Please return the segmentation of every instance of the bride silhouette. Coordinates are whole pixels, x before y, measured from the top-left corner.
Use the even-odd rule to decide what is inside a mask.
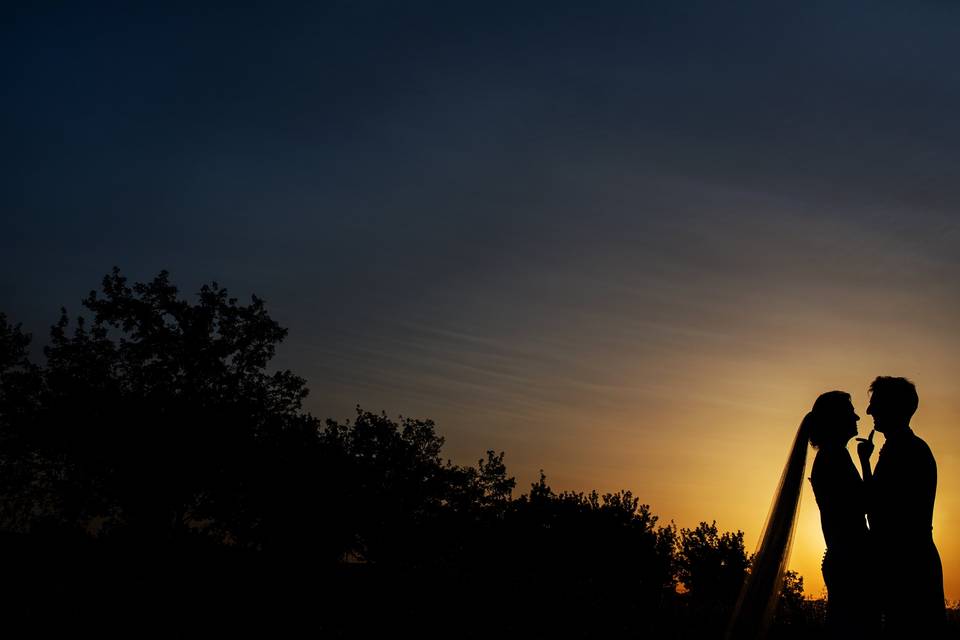
[[[817,450],[810,478],[820,512],[822,529],[827,548],[822,567],[827,593],[827,625],[833,637],[860,637],[875,634],[879,629],[879,611],[872,596],[869,556],[870,538],[866,523],[867,504],[863,482],[846,448],[847,442],[857,434],[858,417],[846,392],[830,391],[819,396],[800,425],[773,501],[748,578],[742,590],[726,634],[727,638],[758,638],[764,635],[772,619],[789,555],[803,481],[808,443]]]
[[[848,393],[832,390],[819,396],[801,429],[807,433],[811,445],[817,449],[810,478],[820,513],[821,525],[826,546],[822,569],[827,591],[827,628],[838,637],[857,637],[878,632],[880,619],[878,601],[872,592],[871,559],[871,537],[866,525],[867,499],[864,484],[846,447],[849,439],[857,435],[857,423],[860,419],[853,407]]]

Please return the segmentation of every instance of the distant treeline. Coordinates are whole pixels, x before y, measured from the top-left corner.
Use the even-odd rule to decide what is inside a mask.
[[[9,617],[41,627],[95,625],[108,635],[168,627],[190,635],[259,626],[272,631],[303,626],[330,637],[414,633],[422,637],[599,636],[718,637],[750,565],[741,532],[722,532],[706,522],[691,530],[662,523],[628,491],[602,495],[552,491],[544,476],[518,497],[501,453],[490,451],[474,467],[443,460],[443,441],[431,421],[358,411],[352,422],[321,421],[302,410],[306,381],[289,371],[268,371],[268,364],[286,331],[270,318],[261,299],[241,304],[216,283],[202,288],[195,302],[182,300],[164,272],[148,283],[130,285],[116,269],[83,301],[91,318],[70,320],[65,309],[52,330],[42,364],[30,358],[30,337],[0,313],[0,540],[6,577],[1,601]],[[802,578],[790,572],[781,595],[775,634],[803,638],[822,626],[823,602],[802,599]]]

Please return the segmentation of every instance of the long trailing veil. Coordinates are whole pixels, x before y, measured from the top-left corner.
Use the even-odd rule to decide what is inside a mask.
[[[751,570],[743,586],[725,635],[728,640],[745,640],[764,637],[774,613],[790,553],[802,488],[809,439],[808,426],[811,417],[809,413],[799,427],[782,474],[752,563]]]

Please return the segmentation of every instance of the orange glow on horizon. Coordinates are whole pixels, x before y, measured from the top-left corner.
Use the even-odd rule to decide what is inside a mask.
[[[865,413],[868,383],[878,374],[906,375],[917,383],[922,403],[913,423],[915,431],[930,444],[938,463],[939,479],[933,532],[942,558],[947,599],[960,599],[960,495],[960,448],[952,426],[960,406],[960,399],[952,388],[953,362],[945,357],[908,357],[912,349],[930,354],[930,345],[904,345],[899,357],[887,357],[872,350],[873,336],[864,330],[858,342],[837,346],[806,337],[795,344],[817,344],[817,348],[752,348],[733,340],[727,352],[688,354],[674,352],[657,370],[656,384],[649,384],[649,361],[642,367],[633,363],[607,376],[610,382],[587,388],[570,387],[570,403],[559,410],[529,397],[525,406],[501,407],[495,421],[486,413],[474,419],[483,420],[471,435],[471,415],[455,402],[433,413],[455,459],[470,463],[487,447],[507,451],[508,470],[518,478],[517,492],[526,492],[542,467],[554,490],[631,490],[664,522],[674,521],[679,527],[693,527],[701,521],[716,521],[721,530],[744,530],[748,554],[754,550],[798,424],[818,394],[833,388],[850,392],[859,415],[861,436],[869,433],[873,422]],[[824,548],[817,507],[809,483],[805,483],[789,567],[802,575],[808,597],[825,595],[820,566]],[[535,430],[547,434],[533,441],[524,435]],[[808,450],[807,477],[816,451]],[[457,434],[451,434],[445,425],[460,425]],[[877,453],[884,442],[881,434],[877,434]]]
[[[487,275],[471,289],[430,303],[430,312],[389,340],[370,334],[354,354],[343,350],[344,361],[364,363],[371,372],[360,387],[335,377],[313,386],[318,415],[339,403],[345,418],[359,399],[366,408],[433,418],[447,443],[445,455],[461,463],[475,463],[486,449],[505,451],[509,473],[517,477],[517,492],[527,492],[542,468],[554,490],[630,490],[662,520],[684,528],[715,520],[723,531],[744,530],[747,552],[753,552],[798,425],[819,394],[836,388],[850,393],[865,436],[873,426],[866,412],[868,384],[878,375],[907,376],[917,384],[921,402],[912,427],[931,447],[940,470],[933,531],[943,563],[947,599],[960,600],[960,441],[955,432],[960,409],[960,343],[955,330],[960,314],[953,281],[943,277],[948,266],[868,227],[847,226],[836,218],[812,228],[808,218],[787,210],[725,226],[713,226],[704,240],[700,226],[677,230],[686,247],[684,256],[630,271],[628,257],[611,267],[600,258]],[[820,564],[824,549],[816,502],[806,482],[790,566],[802,575],[808,596],[823,595]],[[807,477],[815,451],[808,452]]]

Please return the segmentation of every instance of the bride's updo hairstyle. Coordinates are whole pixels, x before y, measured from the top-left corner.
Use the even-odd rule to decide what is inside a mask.
[[[801,432],[805,434],[813,447],[818,448],[825,443],[830,441],[832,437],[837,436],[836,430],[840,422],[847,413],[852,397],[846,392],[834,390],[821,394],[816,400],[810,412],[806,414],[801,425]]]

